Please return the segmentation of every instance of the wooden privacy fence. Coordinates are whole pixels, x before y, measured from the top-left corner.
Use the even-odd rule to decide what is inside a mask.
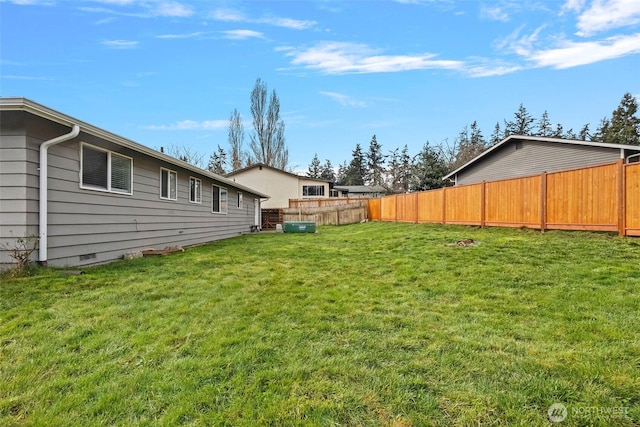
[[[356,200],[352,198],[314,198],[310,199],[289,199],[289,208],[317,208],[355,204],[359,206],[363,206],[360,202],[367,199],[360,199]]]
[[[350,199],[343,198],[339,199],[306,199],[302,200],[294,199],[289,199],[289,208],[282,209],[283,215],[283,221],[310,221],[314,222],[318,225],[341,225],[357,223],[367,219],[368,206],[367,199]]]
[[[445,224],[461,224],[470,225],[538,228],[542,230],[551,229],[614,231],[621,235],[640,236],[640,163],[625,164],[622,159],[618,162],[589,167],[530,176],[392,196],[369,200],[368,215],[370,220],[409,222],[435,222]]]

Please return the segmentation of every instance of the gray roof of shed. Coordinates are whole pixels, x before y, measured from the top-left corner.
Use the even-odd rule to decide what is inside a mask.
[[[475,163],[486,156],[490,155],[494,151],[503,146],[517,140],[524,141],[536,141],[550,143],[556,143],[598,147],[636,151],[640,154],[640,146],[621,144],[616,144],[577,140],[573,140],[558,138],[541,137],[521,135],[511,135],[497,144],[490,148],[455,170],[444,176],[443,179],[448,179]]]

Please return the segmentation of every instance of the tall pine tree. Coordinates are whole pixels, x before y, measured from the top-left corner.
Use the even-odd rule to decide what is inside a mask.
[[[382,185],[384,182],[384,167],[385,157],[382,153],[382,146],[377,141],[376,135],[373,136],[370,142],[369,150],[366,155],[367,172],[365,178],[366,183],[372,185]]]
[[[361,148],[360,144],[356,144],[356,146],[352,153],[352,159],[345,171],[344,185],[354,186],[357,185],[365,185],[366,167],[366,160]]]
[[[310,164],[308,169],[307,176],[311,178],[320,178],[321,174],[321,164],[316,152]]]
[[[618,107],[614,110],[610,121],[603,131],[603,142],[608,143],[613,143],[633,145],[640,145],[640,118],[636,115],[638,111],[638,106],[637,101],[634,96],[629,93],[625,93]]]

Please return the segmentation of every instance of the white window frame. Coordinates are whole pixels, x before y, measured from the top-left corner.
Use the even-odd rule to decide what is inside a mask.
[[[177,201],[177,181],[178,179],[176,171],[167,168],[161,167],[160,170],[160,184],[159,188],[160,192],[160,199],[165,200]],[[168,194],[165,197],[163,194],[163,172],[167,172],[167,180],[166,185]],[[174,183],[173,191],[172,193],[171,182],[172,184],[171,176],[174,176],[173,184]]]
[[[198,178],[194,177],[189,177],[189,202],[197,204],[202,204],[202,180]],[[192,193],[192,189],[195,184],[195,194]]]
[[[323,185],[303,185],[303,197],[325,197],[325,186]],[[317,194],[309,195],[308,193],[308,189],[313,187],[316,191],[318,188],[322,188],[322,194]],[[307,194],[304,193],[306,192]]]
[[[81,142],[80,161],[80,169],[79,176],[80,188],[88,190],[107,192],[125,195],[133,195],[133,157],[128,156],[105,149],[87,143]],[[85,184],[83,179],[85,163],[84,162],[84,150],[87,148],[95,151],[99,151],[107,154],[107,170],[106,185],[105,187],[91,184]],[[130,167],[129,186],[129,191],[113,187],[112,178],[112,160],[114,156],[120,158],[129,160]]]
[[[212,187],[212,200],[211,209],[212,213],[223,214],[227,214],[228,210],[228,192],[226,188],[214,184]],[[218,195],[217,202],[218,200],[218,210],[215,210],[216,195],[216,190]]]
[[[243,194],[242,192],[238,192],[237,195],[237,207],[238,209],[242,209],[243,207]]]

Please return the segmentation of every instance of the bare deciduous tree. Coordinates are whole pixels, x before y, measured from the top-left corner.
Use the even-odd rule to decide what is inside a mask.
[[[233,171],[239,170],[243,167],[246,156],[243,150],[243,147],[245,135],[241,116],[237,109],[234,109],[230,116],[228,134],[228,139],[230,147],[231,161],[231,166]]]
[[[284,170],[287,166],[288,162],[288,150],[286,146],[284,133],[285,127],[284,123],[280,118],[280,102],[274,89],[267,104],[267,85],[259,77],[251,94],[251,112],[253,119],[253,123],[254,131],[251,135],[249,159],[249,163],[263,163],[269,166]]]
[[[165,148],[161,147],[160,151],[173,157],[181,160],[198,167],[204,169],[206,165],[205,159],[205,155],[196,151],[192,148],[188,146],[184,145],[171,145]]]

